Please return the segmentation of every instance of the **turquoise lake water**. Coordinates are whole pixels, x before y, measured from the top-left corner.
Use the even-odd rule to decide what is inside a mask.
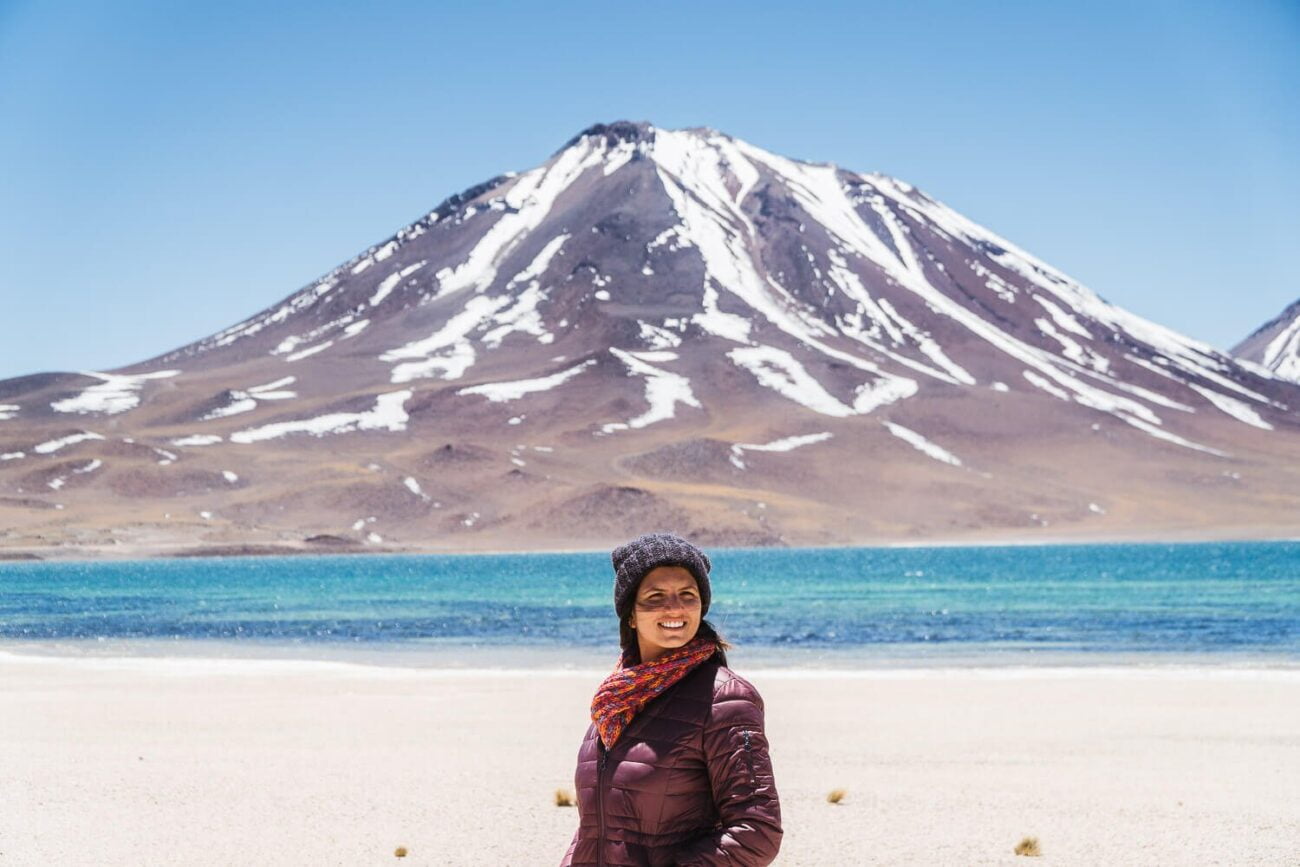
[[[713,604],[707,617],[735,647],[731,658],[771,664],[1078,664],[1182,661],[1300,667],[1300,542],[908,548],[711,549]],[[198,653],[217,649],[241,655],[354,656],[419,664],[422,660],[469,664],[493,655],[519,663],[609,662],[617,650],[617,624],[612,605],[612,573],[607,553],[213,558],[116,562],[0,562],[0,644],[9,649],[54,652]]]

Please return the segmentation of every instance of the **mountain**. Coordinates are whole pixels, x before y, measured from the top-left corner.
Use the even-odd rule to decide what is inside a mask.
[[[1300,299],[1286,308],[1276,317],[1264,324],[1231,350],[1237,358],[1263,366],[1270,375],[1293,382],[1300,383]]]
[[[0,500],[5,548],[80,555],[284,546],[301,549],[504,550],[603,547],[646,529],[671,528],[709,544],[845,544],[895,541],[1269,536],[1295,533],[1300,472],[1300,385],[1131,314],[906,182],[779,156],[708,128],[673,130],[620,121],[587,128],[537,168],[500,175],[461,193],[278,303],[205,339],[123,369],[42,374],[0,382]]]

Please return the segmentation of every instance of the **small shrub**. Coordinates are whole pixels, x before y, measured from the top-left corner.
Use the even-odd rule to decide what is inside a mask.
[[[1041,856],[1041,850],[1037,837],[1024,837],[1016,846],[1014,850],[1016,855],[1031,856]]]
[[[846,794],[846,790],[837,788],[830,791],[827,797],[827,801],[832,804],[840,804]]]
[[[408,852],[407,847],[400,846],[395,849],[394,853],[395,857],[399,858],[403,858],[407,856]]]
[[[555,800],[556,806],[563,807],[569,807],[574,806],[573,798],[565,789],[557,789],[555,793]]]

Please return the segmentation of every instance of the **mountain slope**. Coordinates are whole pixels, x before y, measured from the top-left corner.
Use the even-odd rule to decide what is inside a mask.
[[[1300,383],[1300,299],[1286,308],[1277,316],[1263,325],[1231,350],[1235,357],[1263,366],[1270,375],[1293,382]]]
[[[603,544],[642,527],[670,526],[724,542],[767,544],[1001,536],[1233,532],[1288,527],[1299,418],[1297,385],[1120,309],[1021,249],[900,180],[783,158],[710,129],[675,130],[621,122],[587,129],[536,169],[498,176],[459,195],[275,305],[204,340],[115,372],[41,375],[0,384],[0,484],[24,528],[10,543],[31,545],[40,527],[79,528],[95,541],[123,534],[106,516],[129,499],[131,522],[161,538],[271,541],[323,534],[348,542],[462,548]],[[157,514],[183,502],[188,523],[177,531]],[[76,511],[78,517],[48,515],[52,499]],[[59,464],[52,455],[76,453],[80,463]]]

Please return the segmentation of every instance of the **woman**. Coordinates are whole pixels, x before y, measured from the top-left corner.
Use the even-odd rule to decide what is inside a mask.
[[[764,729],[764,704],[754,686],[726,667],[725,643],[704,617],[710,605],[709,557],[676,535],[657,533],[640,537],[613,551],[615,609],[619,616],[622,653],[616,667],[596,691],[591,707],[592,721],[579,750],[576,778],[580,824],[560,867],[587,865],[767,865],[776,857],[782,836],[780,809]]]

